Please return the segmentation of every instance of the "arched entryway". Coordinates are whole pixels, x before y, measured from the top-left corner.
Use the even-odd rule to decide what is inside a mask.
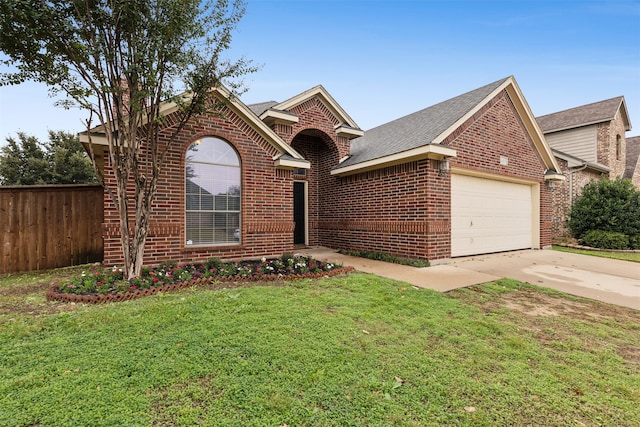
[[[293,138],[291,146],[300,153],[310,162],[311,166],[309,170],[295,170],[293,176],[294,220],[295,224],[294,233],[294,244],[298,246],[308,245],[313,246],[321,244],[321,237],[319,233],[320,223],[323,217],[323,207],[330,201],[332,181],[337,179],[330,174],[332,168],[338,164],[339,156],[336,143],[324,132],[314,129],[307,129],[300,132]]]

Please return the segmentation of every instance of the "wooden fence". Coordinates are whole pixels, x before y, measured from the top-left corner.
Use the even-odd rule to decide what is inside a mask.
[[[0,274],[24,271],[40,270],[100,261],[103,259],[103,244],[101,226],[103,219],[103,188],[95,185],[48,185],[46,186],[14,186],[0,187]]]

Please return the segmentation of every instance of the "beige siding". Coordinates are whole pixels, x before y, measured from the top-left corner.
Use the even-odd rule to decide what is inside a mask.
[[[545,135],[546,140],[552,148],[590,162],[597,162],[597,125],[557,132]]]

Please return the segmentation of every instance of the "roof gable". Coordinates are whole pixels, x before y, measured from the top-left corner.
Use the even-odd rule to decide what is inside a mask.
[[[544,133],[548,133],[596,124],[613,120],[617,118],[618,114],[621,114],[626,131],[631,130],[631,125],[627,110],[625,101],[623,96],[613,98],[572,108],[558,112],[538,117],[537,120]]]
[[[339,121],[339,123],[353,129],[359,129],[359,127],[356,123],[335,100],[322,85],[318,85],[310,89],[284,101],[270,106],[270,110],[288,111],[297,106],[315,97],[319,99]],[[266,110],[261,114],[261,118],[269,112]]]
[[[351,141],[351,157],[339,166],[343,167],[410,150],[427,144],[438,143],[437,139],[458,120],[463,117],[499,86],[505,80],[501,80],[448,100],[408,115],[366,131],[365,135]]]
[[[261,120],[258,117],[252,109],[243,103],[236,97],[231,94],[229,90],[222,86],[211,91],[211,95],[227,101],[226,107],[235,113],[270,144],[282,155],[286,154],[295,159],[307,163],[303,156],[285,142],[270,128]],[[88,132],[86,131],[79,134],[80,142],[85,144],[90,143],[101,145],[107,145],[106,138],[104,135],[104,129],[101,125],[95,127]],[[160,108],[161,115],[167,116],[177,111],[179,107],[175,102],[169,101],[162,102]],[[187,99],[189,95],[183,94],[183,98]]]
[[[439,155],[454,156],[456,151],[441,143],[452,133],[503,90],[507,91],[527,131],[531,137],[547,168],[556,171],[559,167],[536,122],[513,76],[497,81],[367,131],[363,137],[355,139],[351,142],[351,156],[332,170],[332,174],[343,174],[356,173],[362,170],[387,166],[387,160],[398,162],[398,157],[405,153],[412,156],[423,147],[447,147],[452,153],[443,154],[439,150],[419,151],[428,157],[437,151]]]

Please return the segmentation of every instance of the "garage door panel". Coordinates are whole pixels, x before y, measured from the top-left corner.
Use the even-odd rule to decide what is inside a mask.
[[[461,256],[528,248],[532,247],[532,217],[533,211],[531,187],[526,185],[469,176],[452,174],[451,191],[452,203],[452,256]]]

